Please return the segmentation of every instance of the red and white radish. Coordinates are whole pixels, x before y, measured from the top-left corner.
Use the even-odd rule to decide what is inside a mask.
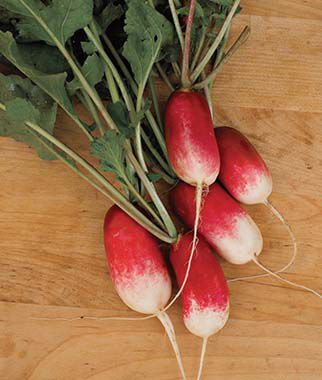
[[[211,114],[206,100],[200,93],[183,90],[179,90],[172,94],[167,104],[165,116],[165,138],[170,162],[178,177],[190,185],[195,186],[194,195],[196,202],[194,221],[194,237],[189,261],[185,278],[179,291],[169,305],[172,305],[179,296],[185,284],[188,277],[192,259],[195,249],[197,241],[197,230],[203,189],[214,183],[218,175],[220,166],[219,154],[215,136]]]
[[[203,202],[200,214],[200,222],[197,230],[216,251],[220,255],[229,262],[235,264],[244,264],[252,260],[261,253],[263,242],[261,233],[254,221],[224,189],[216,183],[209,187],[209,192],[203,196]],[[194,188],[182,182],[180,182],[171,192],[170,196],[172,204],[176,213],[178,214],[188,227],[192,228],[194,221],[196,203],[194,197]]]
[[[130,308],[140,313],[156,315],[160,320],[164,326],[168,334],[174,350],[176,354],[179,366],[183,379],[185,379],[184,371],[172,324],[166,313],[162,311],[166,305],[171,295],[172,288],[171,281],[168,270],[157,241],[152,235],[117,206],[113,206],[108,212],[105,218],[104,229],[104,236],[106,255],[113,283],[117,292],[124,303]]]
[[[221,169],[219,175],[219,179],[232,196],[240,202],[246,204],[257,204],[266,202],[272,191],[272,179],[269,171],[265,163],[254,147],[250,143],[247,138],[234,128],[226,127],[220,127],[215,129],[221,160]]]
[[[197,186],[198,184],[209,185],[215,182],[219,172],[220,166],[220,159],[211,116],[209,108],[206,99],[199,93],[180,90],[172,94],[167,104],[165,116],[165,135],[167,148],[170,162],[175,172],[180,179],[191,185]]]
[[[228,319],[229,313],[229,294],[226,280],[219,263],[206,242],[200,237],[192,262],[188,279],[181,295],[182,305],[182,312],[184,323],[187,328],[191,333],[204,339],[201,357],[198,379],[201,378],[202,365],[204,360],[207,339],[224,327]],[[170,257],[171,263],[174,269],[179,286],[181,287],[184,280],[193,240],[193,234],[189,233],[179,238],[176,244],[172,246]]]

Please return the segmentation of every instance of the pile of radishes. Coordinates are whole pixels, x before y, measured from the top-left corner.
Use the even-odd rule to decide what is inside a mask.
[[[131,308],[141,313],[154,315],[160,318],[181,293],[182,312],[184,324],[190,332],[204,339],[198,378],[200,380],[207,339],[224,327],[229,315],[229,293],[226,279],[219,263],[216,258],[216,253],[232,264],[240,265],[253,261],[261,266],[256,259],[262,250],[263,242],[261,232],[253,220],[238,203],[251,204],[267,203],[272,190],[272,179],[268,169],[261,157],[245,136],[233,128],[227,127],[214,128],[209,108],[205,99],[200,93],[183,90],[173,92],[167,106],[165,117],[165,136],[170,161],[175,172],[181,180],[170,193],[170,199],[174,211],[182,220],[187,227],[187,232],[179,236],[177,242],[171,246],[170,259],[180,290],[167,307],[171,292],[171,282],[168,270],[156,239],[122,211],[115,206],[107,213],[105,223],[105,243],[107,258],[115,287],[122,300]],[[183,377],[180,355],[176,351]]]
[[[247,138],[232,127],[214,127],[212,104],[210,92],[214,80],[223,66],[250,34],[248,25],[231,46],[227,49],[232,18],[240,12],[240,0],[182,1],[104,1],[102,7],[90,0],[83,1],[83,7],[69,5],[58,2],[9,1],[2,5],[11,16],[13,33],[0,31],[0,53],[28,78],[1,75],[0,111],[3,122],[0,126],[0,136],[10,137],[34,147],[42,158],[59,160],[115,204],[106,215],[104,229],[106,255],[112,280],[120,297],[126,305],[145,316],[136,318],[101,318],[124,320],[145,320],[157,317],[165,328],[176,356],[182,379],[186,377],[172,322],[166,312],[181,296],[183,321],[189,331],[203,340],[197,379],[201,378],[208,338],[223,328],[229,318],[229,293],[226,279],[216,255],[237,266],[253,261],[265,273],[251,277],[271,276],[321,297],[319,293],[307,287],[292,282],[280,276],[294,262],[297,251],[296,240],[290,226],[268,200],[272,190],[272,178],[263,160]],[[293,257],[283,268],[274,273],[257,259],[264,247],[260,229],[240,204],[264,204],[284,223],[293,242]],[[98,168],[54,135],[54,128],[57,106],[61,107],[87,137],[91,155],[101,164]],[[51,47],[60,59],[63,67],[58,71],[28,62],[36,59],[27,53],[32,46],[29,36],[36,45],[37,57],[44,53],[47,61]],[[171,186],[169,197],[172,210],[183,222],[185,229],[178,231],[156,183],[162,179]],[[154,79],[157,73],[172,92],[162,118]],[[89,124],[80,119],[74,106],[78,99],[93,119]],[[171,300],[172,282],[168,265],[173,267],[179,289]],[[123,27],[111,30],[115,20]],[[50,14],[58,17],[57,23],[51,23]],[[168,251],[160,248],[160,242],[168,244]],[[114,175],[113,180],[104,176],[103,171]],[[25,36],[28,47],[21,47]],[[117,42],[111,39],[115,33]]]

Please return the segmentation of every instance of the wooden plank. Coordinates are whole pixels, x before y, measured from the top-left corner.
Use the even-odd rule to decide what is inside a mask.
[[[180,379],[170,345],[158,320],[142,322],[127,322],[82,320],[71,322],[43,321],[32,319],[39,317],[120,316],[138,316],[123,304],[114,291],[105,262],[101,228],[104,215],[111,203],[59,163],[40,161],[33,151],[20,143],[1,138],[0,143],[0,302],[0,378],[14,380],[68,380],[72,378],[98,380],[154,379],[163,380]],[[273,175],[274,189],[271,199],[292,225],[299,244],[298,260],[284,277],[321,291],[322,253],[322,179],[322,129],[321,52],[322,22],[313,19],[319,18],[320,2],[274,1],[269,2],[245,0],[245,12],[256,16],[240,16],[233,29],[234,35],[250,20],[253,30],[249,43],[240,50],[218,78],[214,92],[217,125],[233,125],[246,134],[265,158]],[[322,305],[314,296],[301,290],[294,290],[273,279],[264,278],[240,283],[230,283],[231,318],[224,330],[210,340],[204,375],[204,380],[321,380],[322,332],[321,327]],[[292,251],[289,237],[284,228],[263,205],[246,208],[262,229],[265,244],[261,259],[269,268],[278,269],[285,264]],[[180,305],[176,304],[169,312],[175,325],[189,378],[195,378],[201,342],[184,328],[180,315]],[[56,133],[88,158],[88,144],[74,125],[60,111]],[[223,263],[224,270],[228,278],[261,272],[254,264],[238,267]],[[162,86],[160,96],[164,100],[168,94]],[[307,10],[314,7],[315,17]],[[298,20],[303,16],[313,20]]]
[[[322,32],[322,21],[301,20],[254,16],[248,17],[239,17],[233,28],[234,37],[241,29],[242,25],[250,24],[252,30],[249,40],[240,49],[218,76],[213,91],[215,102],[225,106],[275,109],[308,112],[322,112],[321,98],[322,94],[322,52],[321,48]]]
[[[271,1],[263,0],[242,0],[241,3],[243,10],[243,14],[255,15],[264,16],[268,16],[294,18],[315,19],[322,20],[322,2],[319,0],[269,0]]]
[[[50,380],[70,380],[72,374],[73,378],[102,380],[127,379],[141,380],[146,377],[153,379],[168,380],[180,380],[170,346],[160,324],[157,320],[142,322],[131,322],[95,321],[81,320],[72,322],[52,321],[40,321],[31,318],[48,317],[72,317],[88,314],[88,310],[82,309],[1,303],[2,323],[5,333],[2,339],[1,350],[1,369],[7,379]],[[249,380],[258,378],[256,374],[261,373],[263,379],[319,380],[322,372],[321,355],[322,351],[321,330],[320,326],[297,323],[278,322],[271,320],[261,322],[231,319],[224,330],[210,341],[206,361],[205,380],[217,379]],[[170,314],[177,327],[177,334],[185,358],[184,362],[191,376],[195,376],[197,369],[197,361],[201,340],[186,333],[180,321],[180,316],[176,313]],[[105,316],[107,311],[97,310],[90,315]]]

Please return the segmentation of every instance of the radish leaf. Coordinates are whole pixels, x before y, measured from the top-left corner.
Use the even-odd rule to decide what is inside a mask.
[[[30,63],[27,48],[21,48],[21,45],[16,43],[10,31],[6,33],[0,32],[0,53],[9,61],[36,84],[61,106],[70,117],[78,123],[79,119],[75,112],[65,87],[65,83],[67,75],[66,73],[48,74],[38,70]]]
[[[123,7],[119,4],[115,4],[114,2],[110,2],[102,11],[96,18],[96,20],[100,27],[102,31],[105,31],[114,21],[118,19],[122,16],[124,12]]]
[[[66,41],[78,30],[86,26],[92,20],[93,6],[93,0],[52,0],[47,6],[39,0],[1,0],[1,6],[10,11],[19,15],[21,19],[18,24],[19,35],[25,39],[35,41],[44,41],[49,44],[53,44],[53,39],[50,33],[54,34],[61,44],[65,45]]]
[[[40,88],[36,86],[28,79],[23,79],[18,76],[5,76],[0,74],[0,102],[6,107],[6,111],[0,111],[0,136],[9,137],[13,138],[17,141],[25,142],[36,150],[40,158],[50,160],[56,158],[38,141],[25,124],[26,121],[37,123],[49,133],[53,133],[56,117],[57,106]]]
[[[88,56],[83,65],[81,70],[88,83],[93,87],[101,81],[104,75],[104,66],[99,56],[95,53],[94,55]],[[71,82],[69,82],[67,86],[70,94],[73,95],[77,90],[82,88],[82,85],[78,79],[74,78]]]
[[[127,40],[124,45],[123,50],[123,54],[130,64],[136,81],[139,86],[145,86],[147,80],[154,64],[160,58],[162,49],[167,45],[172,43],[174,37],[172,24],[161,14],[150,6],[146,4],[143,0],[132,0],[128,2],[128,9],[126,13],[125,28],[127,35]]]

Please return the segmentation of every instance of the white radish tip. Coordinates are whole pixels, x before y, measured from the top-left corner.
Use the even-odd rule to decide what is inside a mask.
[[[202,308],[196,305],[191,307],[189,314],[184,316],[184,321],[185,325],[190,332],[195,335],[203,338],[207,338],[221,330],[225,325],[228,319],[229,315],[229,305],[227,305],[226,309],[220,310],[216,310],[210,307]]]

